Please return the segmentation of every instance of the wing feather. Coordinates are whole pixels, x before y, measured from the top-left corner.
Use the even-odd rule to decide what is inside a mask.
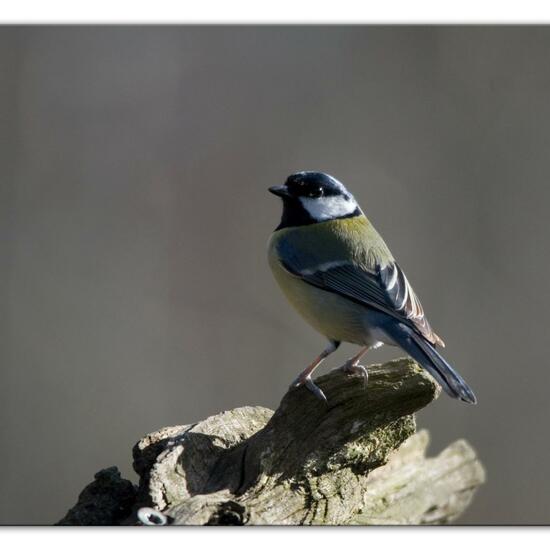
[[[322,289],[336,293],[360,303],[376,308],[391,315],[413,328],[431,343],[444,346],[443,342],[432,329],[427,320],[422,306],[403,271],[394,260],[383,267],[379,265],[372,271],[364,267],[348,261],[332,262],[313,268],[310,264],[307,269],[300,268],[299,262],[292,262],[292,256],[289,261],[285,261],[283,265],[291,273],[301,278],[306,282]]]

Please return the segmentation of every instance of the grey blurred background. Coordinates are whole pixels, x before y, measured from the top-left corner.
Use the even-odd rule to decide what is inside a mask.
[[[265,191],[292,172],[305,169],[326,170],[347,184],[391,247],[420,296],[433,326],[447,341],[446,355],[475,389],[480,404],[472,408],[444,396],[419,415],[419,425],[432,431],[432,454],[459,438],[468,438],[487,467],[488,479],[462,521],[466,523],[546,523],[550,521],[548,318],[550,306],[548,236],[550,153],[550,27],[54,27],[0,27],[0,220],[1,250],[0,517],[2,523],[51,523],[61,518],[97,470],[115,464],[133,481],[130,448],[139,437],[162,426],[194,422],[223,410],[250,403],[276,407],[288,384],[325,343],[284,301],[265,262],[266,242],[280,215],[280,202]],[[321,371],[335,367],[355,349],[347,345]],[[397,350],[372,351],[371,363],[400,355]]]

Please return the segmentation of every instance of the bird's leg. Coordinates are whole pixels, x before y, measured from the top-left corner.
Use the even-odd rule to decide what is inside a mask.
[[[322,390],[317,386],[316,386],[311,378],[313,372],[322,362],[325,358],[336,350],[339,346],[340,342],[330,340],[329,344],[317,358],[303,371],[299,375],[291,384],[291,388],[304,385],[318,398],[324,401],[327,401],[326,397]]]
[[[367,386],[368,380],[368,372],[365,366],[359,364],[359,362],[365,353],[369,350],[369,346],[365,346],[367,347],[362,348],[358,353],[346,361],[346,363],[340,368],[343,372],[348,373],[355,373],[359,374],[363,376],[365,388]]]

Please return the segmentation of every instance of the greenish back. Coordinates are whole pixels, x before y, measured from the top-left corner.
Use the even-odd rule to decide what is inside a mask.
[[[305,226],[281,229],[274,234],[275,245],[279,254],[286,256],[298,256],[301,267],[305,269],[314,268],[326,262],[353,261],[371,272],[378,266],[383,267],[393,260],[391,253],[381,237],[373,226],[365,216],[361,214],[350,218],[331,220]]]

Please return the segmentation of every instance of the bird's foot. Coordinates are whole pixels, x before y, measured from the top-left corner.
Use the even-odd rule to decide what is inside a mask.
[[[363,378],[364,387],[366,388],[368,383],[368,371],[366,367],[362,365],[354,363],[350,361],[346,361],[339,369],[340,370],[347,374],[360,374]]]
[[[303,385],[304,386],[315,395],[318,399],[327,403],[327,399],[324,393],[313,381],[310,375],[304,377],[300,374],[293,382],[290,387],[295,388],[299,387]]]

